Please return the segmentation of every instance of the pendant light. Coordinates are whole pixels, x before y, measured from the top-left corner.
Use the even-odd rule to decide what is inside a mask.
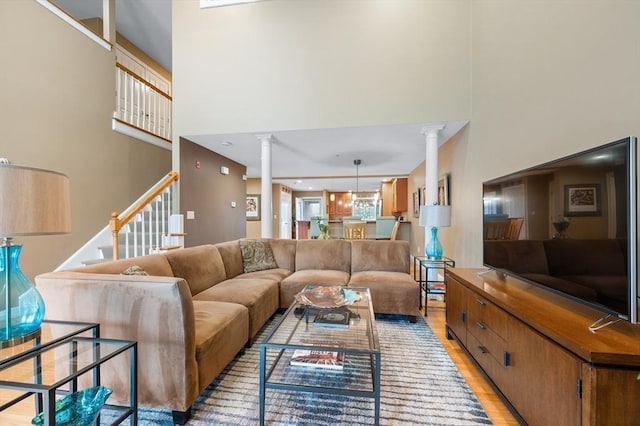
[[[354,164],[356,167],[356,192],[354,193],[352,193],[352,199],[354,202],[357,198],[357,195],[359,191],[359,165],[361,164],[361,160],[360,159],[356,159],[354,160]]]

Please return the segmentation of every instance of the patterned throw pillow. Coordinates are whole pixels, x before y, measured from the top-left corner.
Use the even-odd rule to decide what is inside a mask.
[[[137,265],[132,265],[121,273],[123,275],[136,275],[147,276],[149,275],[144,269]]]
[[[239,240],[243,261],[243,271],[244,273],[270,269],[274,269],[278,267],[275,261],[272,249],[268,241],[260,240]]]

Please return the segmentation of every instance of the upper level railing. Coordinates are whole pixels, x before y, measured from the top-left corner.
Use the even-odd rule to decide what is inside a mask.
[[[172,97],[120,63],[116,63],[116,92],[117,98],[115,119],[161,138],[171,141],[172,135],[172,124],[171,120],[172,102]]]

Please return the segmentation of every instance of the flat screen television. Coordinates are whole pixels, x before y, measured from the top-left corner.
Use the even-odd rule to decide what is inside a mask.
[[[623,139],[484,182],[482,186],[483,196],[483,262],[485,266],[502,273],[513,276],[588,305],[616,318],[638,323],[639,297],[639,285],[637,279],[637,264],[636,137]]]

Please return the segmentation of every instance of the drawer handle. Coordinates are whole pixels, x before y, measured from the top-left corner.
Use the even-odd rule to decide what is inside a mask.
[[[487,304],[487,302],[481,299],[476,299],[476,301],[479,305],[484,306],[488,305]]]
[[[488,352],[487,348],[483,346],[478,346],[478,348],[482,354],[487,354]]]
[[[480,329],[484,330],[486,329],[486,325],[484,325],[484,324],[480,322],[476,322],[476,324]]]
[[[505,351],[503,354],[503,364],[505,367],[509,367],[511,364],[511,356],[509,352]]]

